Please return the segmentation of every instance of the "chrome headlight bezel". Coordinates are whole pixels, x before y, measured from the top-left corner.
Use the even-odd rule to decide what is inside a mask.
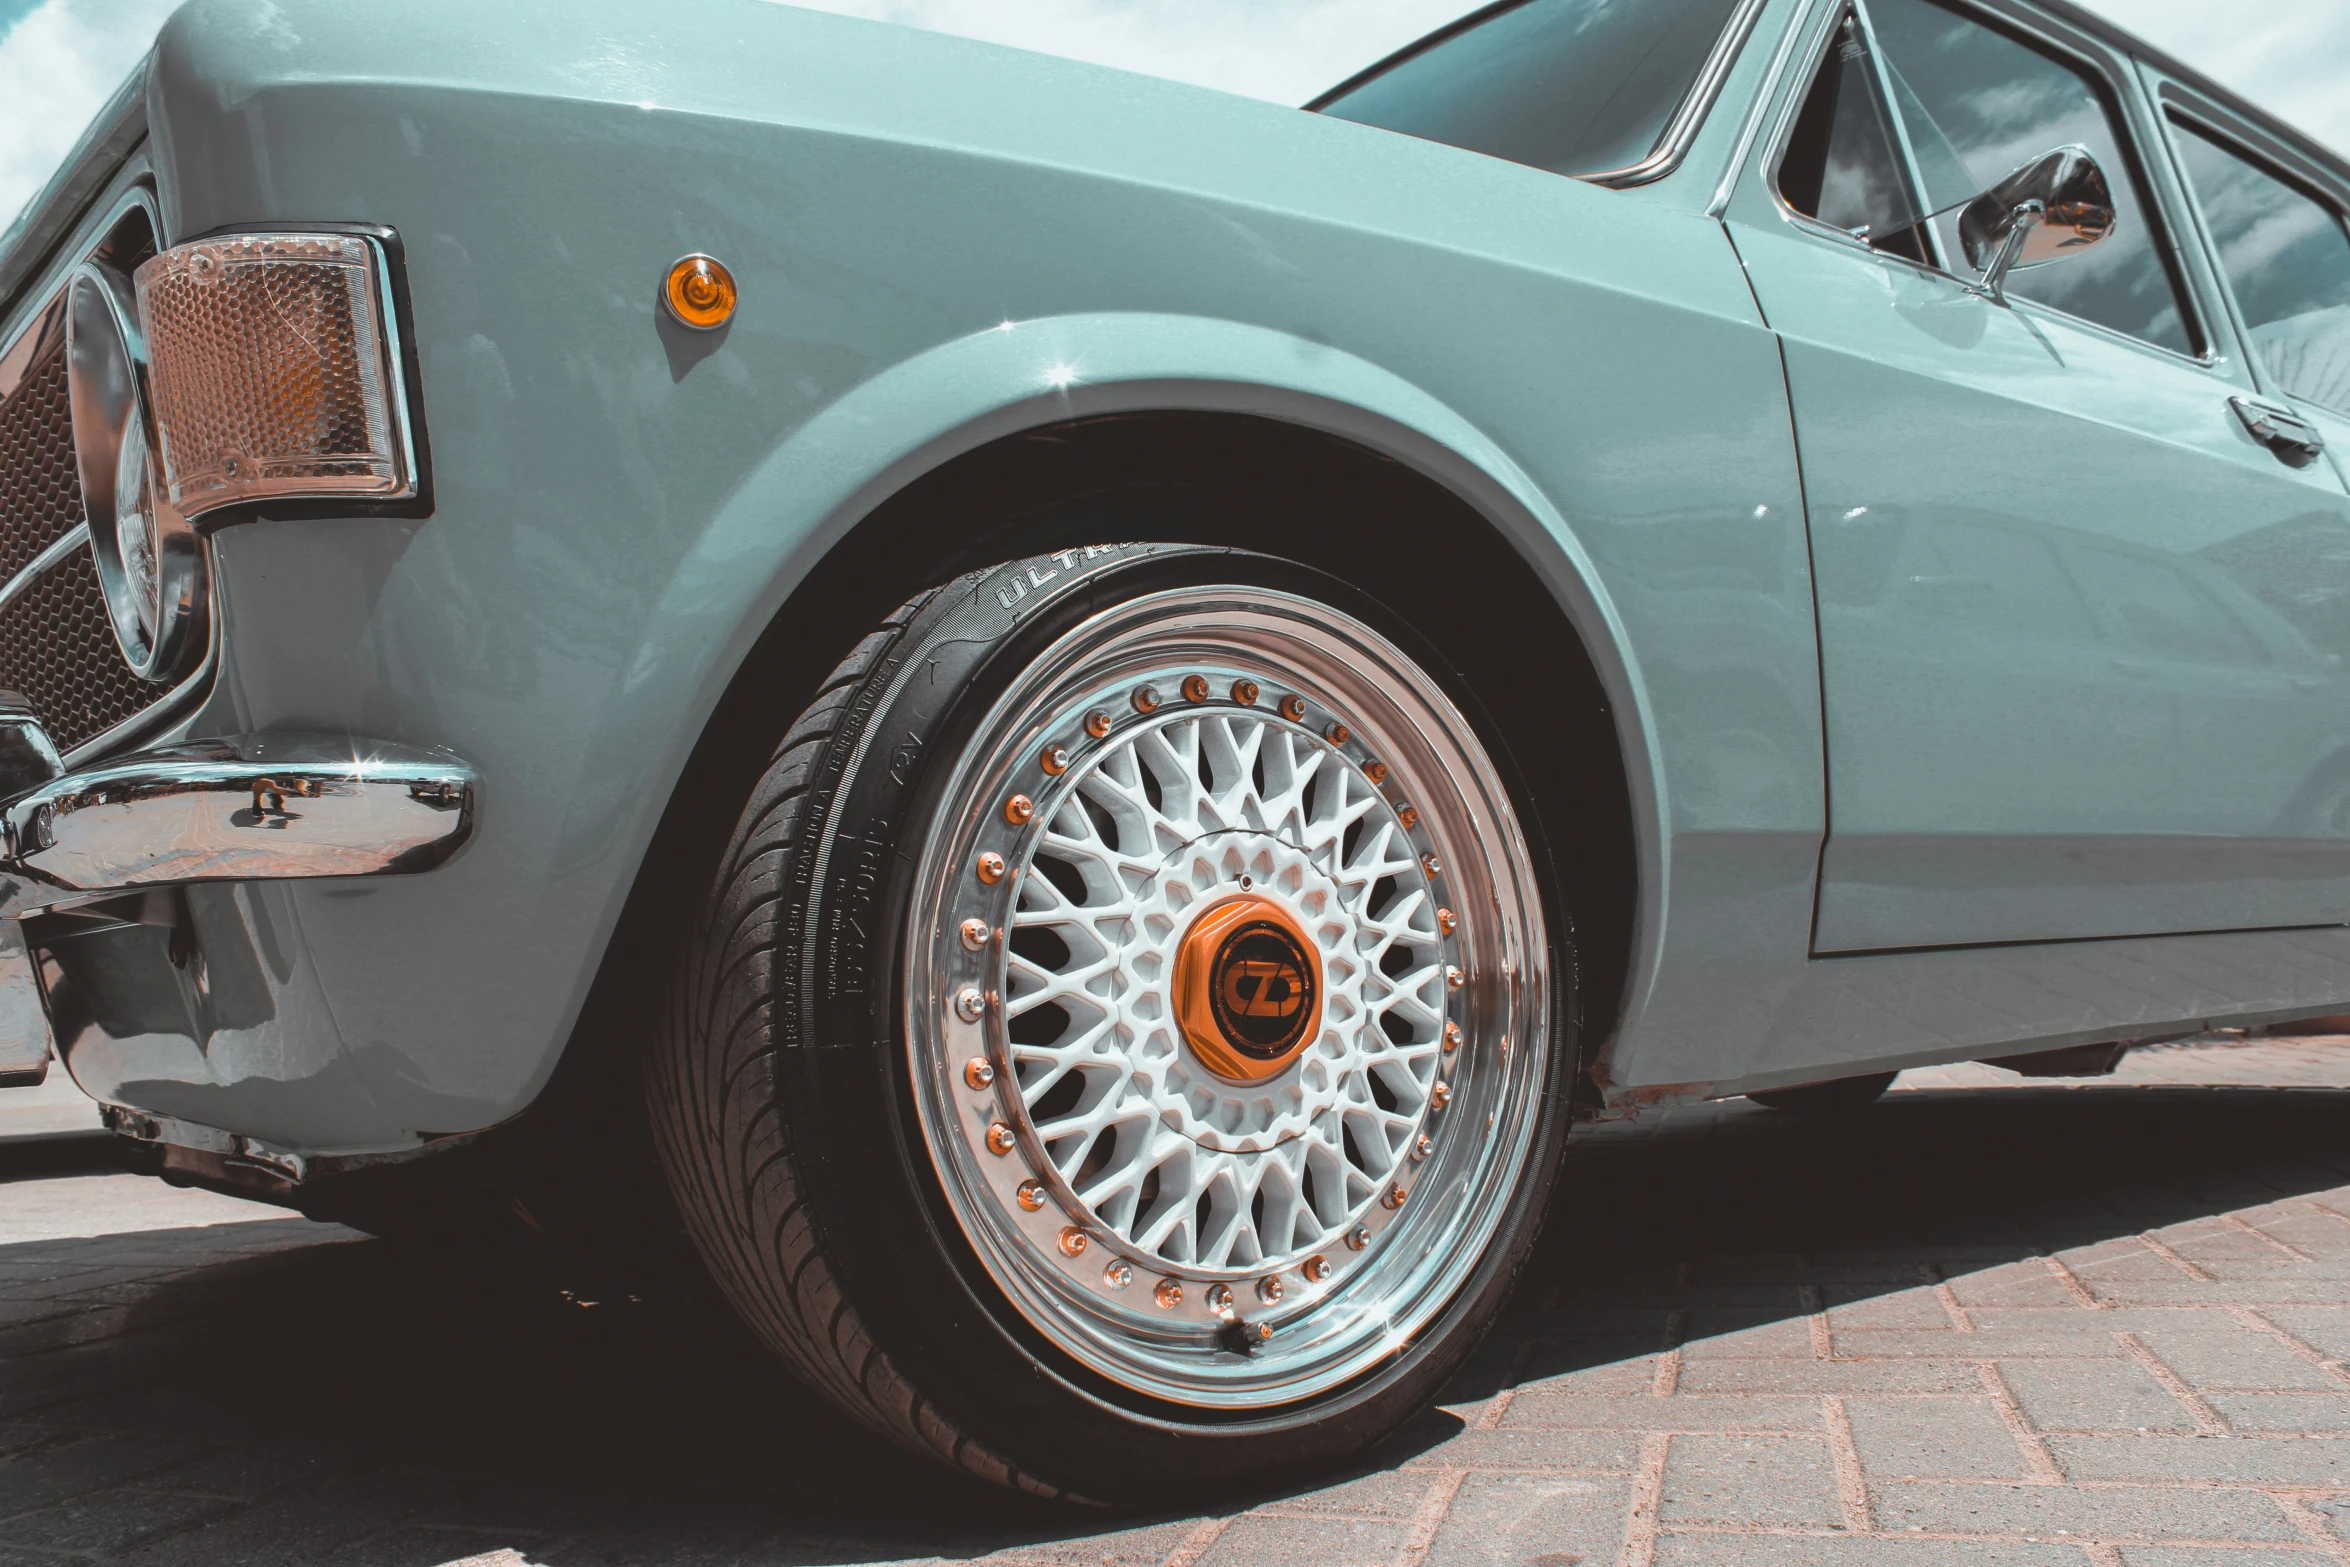
[[[186,517],[168,503],[156,466],[146,347],[130,282],[118,269],[93,259],[76,268],[68,285],[66,332],[69,400],[85,521],[91,553],[117,644],[132,672],[145,682],[171,682],[186,673],[207,646],[206,547]],[[126,558],[125,532],[137,535]]]

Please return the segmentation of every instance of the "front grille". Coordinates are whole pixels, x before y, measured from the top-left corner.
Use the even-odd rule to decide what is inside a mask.
[[[168,694],[165,687],[140,680],[129,669],[116,642],[87,545],[72,551],[0,606],[0,687],[26,696],[60,751],[69,751],[135,716]],[[82,521],[82,503],[75,463],[60,315],[52,309],[19,350],[0,357],[0,584],[13,583],[40,552]],[[8,359],[25,365],[13,388],[4,382]]]

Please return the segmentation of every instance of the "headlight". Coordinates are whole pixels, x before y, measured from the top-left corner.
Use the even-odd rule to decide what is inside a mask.
[[[185,520],[161,494],[152,453],[145,342],[138,327],[129,283],[114,269],[93,261],[77,270],[70,285],[67,327],[69,394],[78,472],[92,555],[117,641],[132,672],[149,681],[169,681],[180,676],[202,651],[206,598],[203,546]]]
[[[370,238],[339,234],[273,233],[222,236],[183,244],[152,257],[135,274],[138,311],[148,342],[158,464],[164,501],[189,517],[239,503],[290,496],[397,502],[416,493],[382,249]]]

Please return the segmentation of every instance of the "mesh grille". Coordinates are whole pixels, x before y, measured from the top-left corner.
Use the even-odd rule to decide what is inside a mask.
[[[0,610],[0,686],[27,696],[58,749],[66,752],[134,716],[164,693],[161,687],[137,679],[120,657],[92,559],[86,549],[78,550]]]
[[[75,466],[63,343],[59,343],[29,368],[15,394],[0,404],[0,584],[14,576],[42,550],[82,519],[82,506]]]
[[[91,557],[86,547],[74,552],[0,609],[0,687],[27,696],[59,750],[68,751],[134,716],[168,693],[163,687],[139,680],[126,665],[117,646]],[[29,367],[12,395],[0,403],[0,583],[9,580],[44,548],[82,520],[82,503],[75,467],[63,347],[59,342]]]

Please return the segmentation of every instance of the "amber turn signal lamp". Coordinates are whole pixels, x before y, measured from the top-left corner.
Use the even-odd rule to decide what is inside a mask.
[[[729,321],[736,307],[737,287],[729,270],[714,258],[697,252],[680,259],[671,267],[664,288],[664,300],[671,315],[683,325],[698,330],[714,330]]]

